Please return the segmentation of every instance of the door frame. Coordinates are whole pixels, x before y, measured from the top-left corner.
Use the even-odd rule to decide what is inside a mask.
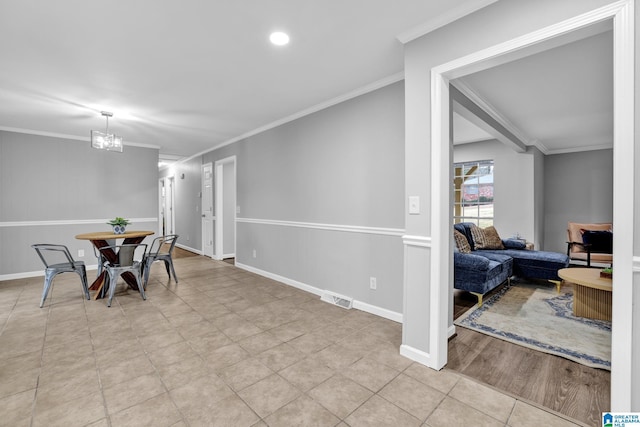
[[[521,56],[530,50],[539,49],[544,43],[557,41],[561,37],[609,19],[613,20],[614,124],[614,154],[613,223],[625,226],[624,232],[614,233],[613,242],[616,273],[614,278],[612,338],[611,402],[611,411],[631,411],[632,385],[632,328],[627,327],[633,322],[633,245],[634,227],[633,206],[628,203],[628,194],[634,194],[634,98],[635,94],[634,69],[634,0],[622,0],[495,46],[436,67],[431,70],[431,189],[432,193],[431,218],[432,242],[430,284],[430,346],[434,367],[439,370],[447,361],[448,320],[450,275],[452,270],[450,231],[452,225],[450,215],[451,188],[450,184],[451,162],[449,81],[501,63],[513,56]]]
[[[212,194],[211,195],[211,201],[215,209],[215,205],[213,195],[215,183],[215,172],[213,163],[209,162],[201,165],[201,214],[202,222],[201,227],[202,249],[202,255],[213,258],[215,254],[215,244],[213,241],[215,234],[214,228],[216,219],[215,212],[211,211],[211,220],[213,224],[211,228],[213,234],[212,238],[211,253],[209,253],[205,250],[207,237],[206,232],[206,228],[204,224],[208,219],[205,216],[204,206],[203,202],[205,199],[205,184],[204,169],[209,166],[211,167],[211,179],[213,183],[211,187]]]
[[[158,184],[158,216],[159,220],[158,225],[158,235],[169,234],[167,229],[175,230],[175,175],[168,175],[159,179]],[[171,212],[170,218],[171,224],[167,224],[167,208],[166,204],[169,187],[171,190],[170,204],[169,208]],[[162,193],[164,187],[164,198]]]
[[[237,164],[236,157],[235,155],[216,161],[214,167],[215,173],[214,177],[215,195],[215,234],[214,259],[221,260],[224,258],[224,213],[224,166],[230,164],[234,164],[234,179],[237,184]],[[235,217],[234,215],[234,234],[237,234]],[[234,238],[234,249],[236,245],[237,235]],[[236,190],[236,201],[237,199],[237,188]]]

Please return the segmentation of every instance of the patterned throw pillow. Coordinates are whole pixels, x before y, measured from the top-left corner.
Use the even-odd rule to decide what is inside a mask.
[[[471,232],[474,243],[475,249],[504,249],[502,241],[495,228],[496,227],[491,226],[483,229],[475,225],[471,225]]]
[[[454,230],[454,239],[459,252],[462,253],[470,253],[471,249],[469,243],[466,238],[462,233],[457,230]]]

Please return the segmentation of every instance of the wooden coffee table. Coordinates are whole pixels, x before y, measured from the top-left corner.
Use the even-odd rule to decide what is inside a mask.
[[[594,268],[566,268],[558,270],[558,276],[564,280],[574,285],[573,302],[573,312],[575,316],[611,321],[612,313],[612,280],[600,277],[600,269]]]

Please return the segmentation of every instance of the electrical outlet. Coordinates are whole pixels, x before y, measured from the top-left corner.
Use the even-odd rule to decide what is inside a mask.
[[[79,249],[78,252],[78,257],[81,258],[85,256],[85,253],[83,249]]]
[[[374,277],[370,277],[370,289],[375,290],[377,289],[377,279]]]
[[[253,258],[256,258],[257,257],[257,253],[255,249],[253,249],[253,253],[252,254]]]

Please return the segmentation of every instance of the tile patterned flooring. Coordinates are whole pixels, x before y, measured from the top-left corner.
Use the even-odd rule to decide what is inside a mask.
[[[355,309],[347,310],[321,302],[317,296],[208,258],[197,256],[174,260],[180,284],[168,280],[162,264],[154,264],[145,300],[120,282],[112,308],[107,308],[104,300],[83,301],[77,274],[59,274],[43,309],[38,308],[43,277],[0,282],[0,426],[155,426],[475,426],[570,426],[579,425],[447,370],[436,372],[399,355],[402,325]]]

